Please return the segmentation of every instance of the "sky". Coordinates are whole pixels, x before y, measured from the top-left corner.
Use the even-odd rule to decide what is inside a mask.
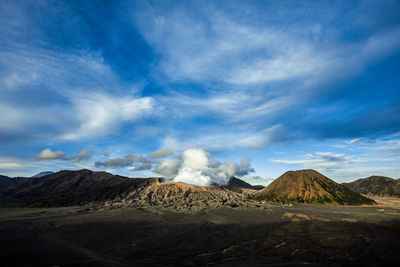
[[[253,184],[267,184],[288,170],[312,168],[341,183],[372,175],[382,175],[400,179],[400,1],[394,1],[88,1],[45,1],[1,0],[0,5],[0,174],[11,176],[30,176],[42,171],[85,168],[133,177],[161,177],[198,184],[223,183],[233,174]]]

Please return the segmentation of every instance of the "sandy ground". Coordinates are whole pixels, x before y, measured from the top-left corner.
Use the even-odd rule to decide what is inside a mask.
[[[179,213],[160,208],[142,209],[133,208],[101,209],[93,210],[82,207],[52,208],[44,209],[0,208],[0,256],[2,260],[2,266],[178,266],[187,265],[202,266],[206,265],[229,266],[295,266],[299,265],[318,266],[391,266],[400,264],[400,210],[386,206],[352,207],[328,206],[288,206],[277,204],[266,204],[256,208],[215,208],[192,214]]]
[[[383,207],[389,207],[393,208],[400,209],[400,198],[381,197],[371,196],[373,197],[369,196],[367,197],[374,199],[377,203],[379,205]]]

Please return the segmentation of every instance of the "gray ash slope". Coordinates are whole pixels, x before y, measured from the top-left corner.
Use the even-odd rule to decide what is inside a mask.
[[[229,206],[233,207],[242,206],[247,206],[250,195],[248,194],[235,192],[225,187],[216,185],[204,186],[193,185],[180,182],[171,182],[163,183],[158,181],[130,192],[126,194],[122,194],[114,199],[105,203],[106,205],[117,206],[153,207],[169,207],[178,210],[201,210],[205,208],[214,208],[224,206]]]

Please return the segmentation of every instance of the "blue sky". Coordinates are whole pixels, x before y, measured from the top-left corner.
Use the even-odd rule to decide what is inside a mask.
[[[87,168],[107,171],[132,177],[157,176],[181,177],[186,173],[181,168],[195,168],[199,177],[216,175],[214,169],[225,170],[228,165],[249,182],[263,184],[289,170],[313,168],[341,183],[374,174],[399,178],[400,171],[400,1],[11,1],[3,0],[0,5],[0,174],[14,176],[32,175],[40,171]],[[208,172],[189,164],[185,159],[203,160]],[[182,153],[189,150],[202,153]]]

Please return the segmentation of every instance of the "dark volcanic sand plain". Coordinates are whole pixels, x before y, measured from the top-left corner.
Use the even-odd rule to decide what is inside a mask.
[[[355,207],[337,206],[299,205],[290,206],[278,204],[267,203],[255,208],[239,207],[235,208],[227,207],[207,209],[192,214],[175,212],[164,208],[154,208],[142,209],[125,207],[119,208],[94,208],[80,206],[57,208],[0,208],[0,255],[3,266],[179,266],[183,265],[272,266],[392,266],[400,264],[400,210],[392,207],[372,206]]]

